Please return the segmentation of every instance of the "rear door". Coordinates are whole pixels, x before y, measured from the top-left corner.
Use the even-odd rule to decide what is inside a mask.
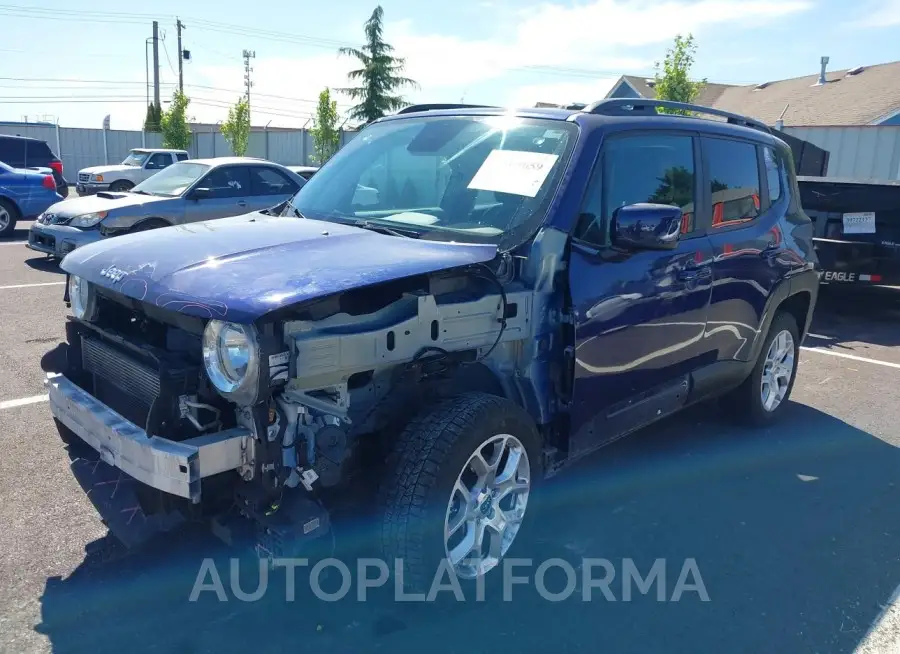
[[[300,189],[299,185],[273,166],[253,166],[249,168],[250,182],[250,194],[247,198],[247,211],[256,211],[272,207],[292,197]]]
[[[247,165],[218,166],[206,174],[197,184],[195,188],[202,188],[209,189],[207,197],[192,200],[192,193],[188,192],[185,210],[185,218],[187,222],[193,222],[239,215],[248,212],[247,196],[250,192],[250,177]]]
[[[575,334],[572,421],[572,452],[588,450],[674,410],[686,399],[689,374],[702,365],[703,339],[711,290],[711,248],[693,208],[699,191],[699,145],[695,135],[688,132],[655,132],[607,137],[596,166],[573,239],[569,277]],[[643,202],[676,205],[686,214],[677,248],[664,251],[627,251],[612,246],[610,235],[612,212],[618,207]]]
[[[712,206],[712,217],[709,235],[714,257],[713,268],[714,281],[709,311],[707,345],[719,361],[748,361],[752,344],[759,334],[768,300],[780,282],[789,275],[792,264],[783,247],[784,236],[779,225],[785,214],[789,201],[783,163],[771,148],[748,140],[704,136],[701,140],[705,174],[704,201]]]

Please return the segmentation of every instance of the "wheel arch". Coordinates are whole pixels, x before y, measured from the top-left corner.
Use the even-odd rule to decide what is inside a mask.
[[[12,207],[17,213],[17,217],[21,217],[22,213],[21,209],[16,201],[11,197],[7,195],[0,194],[0,201],[3,201],[11,205]]]

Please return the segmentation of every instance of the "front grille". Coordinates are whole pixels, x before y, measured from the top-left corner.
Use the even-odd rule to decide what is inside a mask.
[[[96,375],[144,403],[149,407],[160,393],[160,380],[159,373],[123,354],[119,350],[93,338],[82,336],[82,365],[86,371]]]
[[[87,173],[79,173],[78,176],[78,181],[81,182],[89,182],[91,177],[91,175]]]

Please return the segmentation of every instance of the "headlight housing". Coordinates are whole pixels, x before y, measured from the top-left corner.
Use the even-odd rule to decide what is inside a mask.
[[[108,216],[108,212],[104,211],[96,212],[84,214],[74,217],[69,224],[73,227],[84,228],[93,227]]]
[[[103,182],[104,178],[102,174],[94,174],[90,177],[92,177],[92,181],[99,182]]]
[[[249,404],[255,400],[259,386],[260,348],[256,329],[252,326],[215,320],[211,320],[204,329],[202,350],[205,369],[210,381],[220,394],[240,403]]]
[[[98,308],[96,290],[88,281],[75,275],[70,275],[68,279],[68,298],[73,315],[80,320],[88,321],[92,321],[96,319]]]

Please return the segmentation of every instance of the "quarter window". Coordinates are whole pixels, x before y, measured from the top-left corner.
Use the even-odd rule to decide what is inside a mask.
[[[617,208],[638,203],[651,203],[677,206],[683,211],[682,234],[694,232],[694,206],[695,172],[692,137],[688,136],[661,134],[659,135],[633,136],[611,139],[605,146],[600,165],[600,171],[596,171],[575,234],[576,238],[597,246],[607,246],[610,242],[610,228],[613,214]]]
[[[708,162],[712,210],[712,228],[717,229],[754,220],[760,215],[760,180],[756,146],[748,143],[723,139],[704,139],[704,153]]]
[[[763,148],[764,161],[767,180],[767,185],[770,203],[773,204],[779,200],[782,194],[782,159],[777,154],[773,148],[767,146]]]

